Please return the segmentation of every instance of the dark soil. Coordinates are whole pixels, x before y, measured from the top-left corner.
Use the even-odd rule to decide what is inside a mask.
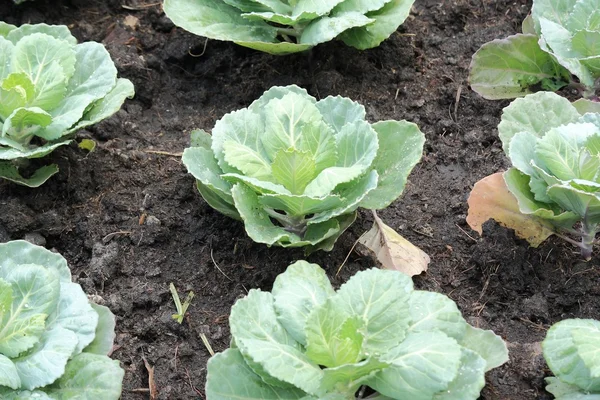
[[[117,115],[78,135],[95,139],[99,148],[88,154],[74,145],[57,150],[47,159],[60,165],[61,171],[42,187],[34,190],[0,181],[0,241],[30,237],[66,256],[76,279],[89,294],[97,295],[117,316],[117,340],[113,355],[126,370],[123,399],[148,399],[148,375],[143,359],[152,365],[160,399],[204,398],[205,368],[209,354],[198,335],[204,332],[215,351],[224,350],[230,344],[227,317],[232,304],[250,288],[270,289],[275,277],[295,260],[303,258],[302,251],[271,248],[250,241],[242,225],[212,210],[194,189],[194,183],[177,156],[189,143],[189,131],[195,128],[209,130],[224,113],[247,106],[272,85],[298,84],[320,99],[330,95],[345,95],[366,105],[369,120],[405,119],[419,124],[427,138],[424,157],[413,172],[403,197],[381,213],[383,220],[432,256],[428,273],[415,279],[417,287],[442,292],[454,299],[471,324],[492,329],[510,343],[511,362],[489,374],[482,399],[549,399],[542,386],[547,372],[538,344],[551,324],[567,317],[600,317],[600,272],[598,256],[588,263],[581,262],[576,249],[555,239],[534,250],[510,231],[489,223],[482,239],[465,224],[468,192],[477,180],[508,166],[496,134],[501,110],[508,102],[487,102],[470,91],[466,79],[471,55],[485,42],[517,32],[532,3],[518,0],[418,0],[408,21],[378,48],[361,52],[335,42],[318,46],[310,53],[277,58],[228,43],[199,38],[176,28],[163,14],[158,0],[39,0],[15,6],[8,0],[2,0],[0,19],[15,24],[43,22],[68,25],[81,41],[95,40],[105,43],[122,75],[135,83],[137,94]],[[315,253],[307,259],[326,268],[337,286],[358,270],[374,266],[374,260],[360,250],[354,251],[339,278],[334,273],[357,239],[373,223],[370,214],[364,211],[331,253]],[[168,289],[172,281],[183,296],[192,289],[196,294],[183,325],[173,322],[174,304]]]

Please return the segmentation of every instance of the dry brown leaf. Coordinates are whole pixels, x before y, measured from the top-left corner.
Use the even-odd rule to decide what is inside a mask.
[[[470,194],[468,201],[469,206],[467,220],[470,227],[481,235],[483,223],[492,218],[501,225],[514,230],[517,236],[527,240],[532,247],[536,247],[554,233],[551,226],[546,222],[534,216],[521,213],[516,199],[508,189],[503,177],[503,173],[499,172],[483,178],[475,184]]]
[[[375,253],[377,259],[386,269],[397,270],[409,276],[417,275],[427,270],[430,259],[427,254],[400,235],[380,219],[373,210],[374,220],[373,227],[359,239],[359,242]]]

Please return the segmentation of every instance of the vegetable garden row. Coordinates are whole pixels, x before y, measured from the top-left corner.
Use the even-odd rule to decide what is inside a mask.
[[[431,115],[423,112],[424,100],[402,109],[407,120],[337,93],[333,74],[321,81],[314,70],[331,71],[320,63],[320,46],[358,57],[375,52],[413,34],[403,30],[435,8],[442,13],[459,6],[475,15],[485,4],[419,5],[410,0],[327,0],[166,0],[164,4],[137,4],[115,7],[148,16],[159,40],[144,31],[148,25],[131,14],[115,22],[75,2],[59,2],[58,21],[70,7],[83,9],[74,25],[56,25],[35,14],[36,3],[15,4],[0,27],[0,167],[1,222],[0,273],[0,395],[6,399],[125,398],[190,398],[189,392],[206,399],[435,399],[522,398],[593,399],[600,396],[600,335],[594,247],[600,224],[600,4],[598,0],[534,0],[518,34],[477,45],[468,72],[469,87],[488,100],[504,101],[496,136],[484,138],[476,131],[457,130],[466,145],[496,148],[499,162],[485,166],[470,189],[449,197],[440,191],[433,203],[427,202],[419,169],[442,155],[446,132],[457,122],[462,82],[448,110],[450,122],[429,145]],[[237,105],[222,103],[216,116],[190,125],[181,101],[196,99],[156,83],[153,94],[140,81],[179,79],[197,90],[204,73],[197,62],[214,42],[225,52],[220,62],[264,73],[244,61],[261,57],[279,78]],[[569,303],[540,289],[521,303],[530,315],[507,314],[512,323],[503,327],[500,309],[511,304],[494,301],[494,290],[520,294],[556,282],[536,273],[551,263],[572,275],[552,290],[565,291],[571,279],[587,281],[587,291]],[[429,217],[446,218],[448,207],[464,210],[455,226],[473,248],[449,240],[447,229],[435,251],[421,237],[435,237],[428,223],[406,227],[408,211],[396,218],[404,203]],[[211,89],[198,94],[206,111],[217,102],[220,89],[230,93],[247,86],[243,72],[215,82],[203,80]],[[173,130],[170,134],[143,132],[125,146],[111,131],[138,130],[139,117]],[[538,340],[515,341],[514,320],[536,329]],[[514,365],[531,388],[503,389]],[[74,38],[93,35],[92,15],[100,27],[110,23],[102,44]],[[515,288],[502,288],[502,279],[516,273],[503,259],[535,269],[507,282]],[[285,74],[287,56],[307,67],[304,79]],[[475,250],[460,276],[478,267],[487,277],[456,278],[456,269]],[[149,168],[157,182],[140,191],[146,180],[136,170],[138,163]],[[139,205],[122,204],[111,188],[119,187]],[[194,49],[177,47],[173,31],[196,44]],[[330,59],[352,75],[353,59]],[[153,365],[165,365],[175,382],[156,374]],[[230,276],[244,277],[245,270],[255,274],[250,287]],[[180,302],[177,279],[185,280],[188,296]],[[96,231],[87,220],[120,227]],[[106,156],[127,166],[127,170],[96,158]],[[161,107],[161,96],[175,96],[169,108]],[[56,201],[66,200],[69,209],[57,214]],[[167,54],[148,51],[160,40]],[[470,107],[486,101],[471,92]],[[402,73],[414,73],[415,66],[403,61]],[[548,308],[550,300],[565,306],[555,313]],[[23,23],[28,11],[32,13],[38,24]],[[450,178],[454,167],[435,166]],[[393,100],[409,95],[398,86]],[[142,64],[128,80],[127,67]],[[69,183],[75,178],[83,188],[79,193]],[[109,185],[95,176],[106,172]],[[57,247],[66,258],[43,247]],[[474,239],[468,228],[484,235]],[[524,369],[528,351],[533,362]],[[363,226],[373,216],[371,231]],[[361,75],[359,86],[372,79]],[[366,251],[353,253],[358,243]]]

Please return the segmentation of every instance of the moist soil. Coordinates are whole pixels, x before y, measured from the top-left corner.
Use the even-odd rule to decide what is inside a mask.
[[[539,344],[551,324],[566,318],[598,318],[600,306],[600,263],[596,253],[590,262],[582,262],[576,248],[552,238],[535,250],[493,222],[486,224],[482,238],[465,223],[468,193],[478,179],[508,167],[496,130],[505,101],[488,102],[471,91],[466,80],[471,56],[484,42],[518,32],[532,1],[498,0],[417,0],[409,19],[381,47],[361,52],[335,41],[315,47],[310,53],[279,57],[196,36],[175,27],[163,13],[159,0],[38,0],[15,6],[8,0],[1,0],[0,19],[13,24],[44,23],[68,25],[80,41],[94,40],[106,44],[122,76],[134,81],[137,93],[115,116],[77,135],[97,142],[97,148],[89,154],[74,144],[60,148],[46,159],[59,165],[61,171],[41,188],[31,189],[0,181],[0,241],[25,238],[60,252],[69,261],[75,280],[99,302],[109,306],[117,317],[117,335],[113,355],[126,370],[122,399],[148,399],[150,381],[155,384],[159,399],[203,399],[208,352],[199,335],[204,334],[216,352],[229,346],[228,316],[231,305],[251,288],[270,290],[275,277],[293,261],[304,258],[302,250],[286,250],[254,243],[246,236],[243,225],[214,211],[202,200],[178,155],[189,145],[189,131],[199,128],[209,131],[225,113],[247,106],[272,85],[298,84],[318,98],[340,94],[365,104],[369,120],[404,119],[417,123],[426,136],[424,155],[410,177],[403,196],[379,214],[384,221],[432,257],[428,272],[414,279],[418,288],[441,292],[455,300],[470,324],[494,330],[510,344],[511,362],[489,373],[481,399],[551,399],[544,389],[543,378],[548,375]],[[352,245],[372,225],[371,213],[362,211],[356,223],[341,237],[331,253],[318,252],[307,258],[325,268],[336,287],[357,271],[377,264],[365,250]],[[171,319],[175,309],[168,285],[173,282],[183,298],[190,290],[196,294],[182,325]],[[348,260],[338,277],[335,272],[348,254]],[[144,360],[155,370],[149,375]]]

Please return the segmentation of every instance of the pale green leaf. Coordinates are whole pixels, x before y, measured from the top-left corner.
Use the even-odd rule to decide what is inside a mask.
[[[587,113],[591,113],[600,114],[600,102],[596,102],[585,98],[581,98],[573,102],[572,104],[582,116]]]
[[[20,158],[40,158],[50,153],[55,149],[61,146],[68,145],[72,140],[66,140],[53,143],[47,143],[38,147],[31,147],[24,150],[24,151],[17,148],[9,148],[0,146],[0,160],[12,160]],[[38,185],[27,185],[33,187],[38,186],[59,170],[56,165],[50,165],[52,166],[43,167],[33,175],[39,177],[36,179],[32,179],[32,184],[38,181]],[[12,174],[14,178],[17,179],[26,181],[26,179],[20,177],[15,168],[15,173]],[[43,176],[45,180],[39,182]]]
[[[8,25],[1,21],[0,22],[0,53],[2,58],[2,62],[0,62],[0,82],[6,78],[11,72],[10,60],[14,51],[14,44],[2,36],[2,30],[4,26]]]
[[[364,382],[377,372],[388,366],[390,364],[379,361],[376,357],[370,357],[358,363],[347,364],[341,365],[337,367],[324,369],[324,375],[321,384],[321,388],[326,391],[339,392],[346,394],[346,396],[354,394]],[[346,399],[349,397],[342,397],[341,399]]]
[[[251,189],[244,185],[239,183],[234,185],[231,191],[235,204],[236,208],[244,222],[247,234],[256,242],[271,245],[275,243],[283,245],[290,245],[299,243],[301,240],[299,236],[293,233],[288,232],[273,223],[261,204],[258,197]]]
[[[9,162],[0,162],[0,178],[6,179],[18,184],[33,188],[40,186],[47,181],[50,177],[58,172],[58,168],[55,164],[48,166],[42,167],[35,171],[33,175],[29,178],[25,178],[20,175],[16,166]],[[1,153],[0,158],[1,160]]]
[[[23,264],[33,264],[40,265],[57,272],[61,282],[71,282],[71,274],[66,260],[59,254],[53,252],[42,247],[34,245],[29,242],[22,240],[16,240],[5,243],[0,243],[0,276],[5,276],[10,271]]]
[[[579,123],[577,124],[571,124],[552,129],[544,135],[544,137],[538,140],[535,149],[535,153],[537,157],[543,164],[546,170],[559,179],[564,181],[581,177],[580,165],[580,147],[583,147],[588,138],[596,134],[600,133],[600,129],[594,125],[589,123]]]
[[[366,112],[364,106],[345,97],[337,96],[329,96],[324,99],[317,102],[316,105],[322,115],[324,122],[334,129],[335,133],[339,133],[345,125],[358,121],[362,121],[366,119]]]
[[[578,121],[580,116],[576,109],[572,106],[568,100],[556,94],[547,92],[539,92],[514,101],[508,106],[503,109],[502,119],[498,127],[499,135],[502,142],[504,151],[508,152],[509,144],[515,134],[519,132],[527,132],[541,138],[551,128]]]
[[[89,302],[91,306],[98,315],[98,320],[93,341],[83,349],[83,352],[101,355],[107,355],[112,352],[115,336],[115,326],[116,324],[115,317],[108,307]]]
[[[5,386],[12,389],[19,389],[21,385],[21,381],[16,368],[12,361],[7,357],[1,354],[0,355],[0,387]]]
[[[283,211],[288,215],[292,217],[302,217],[309,214],[322,213],[328,213],[328,218],[320,218],[319,222],[323,222],[328,219],[336,215],[330,215],[329,211],[334,210],[347,204],[341,196],[333,195],[318,198],[303,196],[298,196],[282,194],[263,194],[259,199],[260,204],[271,209],[279,211]]]
[[[537,87],[547,90],[556,90],[569,83],[569,73],[546,52],[541,49],[538,43],[538,36],[531,34],[518,34],[502,39],[497,39],[483,45],[473,56],[469,74],[469,82],[473,90],[487,99],[504,99],[524,96],[535,91]]]
[[[333,8],[345,0],[297,0],[293,10],[293,14],[296,15],[307,14],[311,16],[311,19],[328,14]]]
[[[190,147],[202,147],[209,150],[211,149],[212,141],[212,135],[201,129],[197,129],[190,132]]]
[[[72,45],[65,41],[57,39],[44,33],[34,33],[24,37],[16,43],[12,57],[11,66],[13,71],[27,73],[35,88],[35,97],[29,104],[48,110],[54,108],[64,96],[67,90],[67,83],[75,70],[76,54]]]
[[[98,314],[91,306],[86,295],[80,285],[70,282],[61,282],[60,295],[56,309],[49,315],[46,324],[46,329],[51,329],[56,325],[74,332],[77,336],[77,345],[75,349],[75,354],[79,353],[94,340],[96,328],[98,324]]]
[[[227,193],[227,194],[202,183],[203,182],[197,181],[196,186],[199,192],[203,198],[211,207],[229,217],[238,220],[242,220],[237,210],[233,204],[233,198],[227,199],[231,195]]]
[[[334,217],[354,212],[359,206],[361,201],[373,190],[377,187],[379,176],[375,170],[371,170],[371,171],[359,178],[349,182],[340,184],[336,189],[337,194],[343,199],[343,205],[339,207],[330,209],[316,214],[307,222],[310,224],[320,223]]]
[[[224,158],[227,163],[249,177],[261,180],[270,180],[273,176],[273,172],[269,161],[265,159],[256,151],[249,147],[232,140],[228,140],[223,143]]]
[[[258,99],[251,103],[248,109],[253,112],[259,114],[263,114],[266,105],[272,100],[277,99],[281,99],[288,94],[293,93],[297,94],[303,97],[310,102],[314,104],[316,103],[316,99],[308,94],[306,90],[296,85],[290,85],[288,86],[274,86],[270,88],[261,95]]]
[[[231,184],[225,180],[221,178],[222,172],[211,150],[199,147],[191,147],[184,150],[182,157],[182,161],[190,173],[199,181],[213,190],[217,190],[225,194],[229,194],[231,191]],[[230,203],[233,203],[232,198]]]
[[[272,167],[272,175],[276,181],[284,186],[294,195],[299,195],[303,193],[307,185],[316,176],[316,168],[315,161],[310,153],[291,148],[287,150],[282,149],[277,152],[273,161]]]
[[[64,25],[48,25],[44,23],[39,24],[24,24],[18,27],[14,27],[6,34],[6,38],[15,44],[25,37],[35,33],[40,33],[48,35],[60,40],[65,41],[71,45],[77,45],[77,40],[71,33],[68,27]]]
[[[382,394],[396,399],[429,400],[437,393],[448,388],[449,384],[457,377],[460,365],[461,355],[461,347],[455,340],[440,332],[429,332],[409,333],[403,342],[380,357],[380,361],[390,363],[390,366],[377,373],[367,381],[368,385]]]
[[[35,264],[21,264],[14,268],[3,268],[1,272],[4,280],[11,284],[13,298],[10,312],[5,314],[0,322],[0,353],[12,358],[16,357],[36,344],[44,331],[44,322],[48,314],[56,307],[59,296],[60,284],[58,274],[54,271]]]
[[[223,0],[223,2],[229,5],[237,8],[241,11],[246,12],[257,12],[268,11],[269,9],[268,7],[260,3],[253,0]]]
[[[553,395],[556,400],[600,400],[600,394],[588,394],[583,392],[579,387],[572,385],[566,383],[555,377],[546,377],[545,380],[547,384],[545,390]]]
[[[600,223],[600,197],[598,194],[590,193],[585,190],[581,190],[572,183],[568,184],[555,185],[548,188],[548,194],[551,199],[558,204],[565,210],[573,212],[577,214],[586,222],[592,224],[596,224]]]
[[[318,364],[329,368],[358,362],[363,339],[359,331],[364,322],[358,317],[353,317],[332,300],[329,300],[312,310],[307,319],[305,328],[306,336],[306,355],[313,361]]]
[[[261,180],[255,178],[233,173],[220,175],[222,178],[229,182],[233,184],[238,183],[242,183],[249,187],[258,194],[274,194],[291,195],[291,192],[283,186],[279,184]]]
[[[539,33],[539,18],[545,18],[561,25],[566,25],[569,15],[573,10],[575,5],[579,0],[536,0],[532,8],[532,17],[536,23],[536,28]]]
[[[417,290],[410,295],[410,310],[411,320],[409,328],[409,332],[426,332],[434,330],[438,330],[459,341],[464,335],[467,329],[467,324],[460,312],[455,302],[443,294],[432,292]]]
[[[371,165],[377,172],[379,176],[377,187],[369,193],[360,203],[361,207],[369,209],[382,209],[388,206],[402,194],[409,174],[421,158],[425,139],[424,135],[415,124],[404,121],[381,121],[371,125],[378,135],[379,147],[377,154]]]
[[[260,364],[270,376],[281,381],[289,383],[301,389],[310,394],[317,394],[323,373],[319,366],[314,364],[298,347],[271,340],[249,339],[242,339],[236,336],[236,342],[245,358],[250,358],[254,362]]]
[[[235,41],[236,44],[253,49],[261,51],[267,53],[275,55],[286,55],[306,51],[314,46],[307,44],[302,44],[287,42],[271,43],[267,42],[255,41]]]
[[[343,285],[332,299],[338,308],[345,311],[349,315],[361,317],[365,323],[364,333],[363,352],[367,354],[377,353],[384,354],[403,340],[411,320],[408,301],[413,289],[412,281],[409,277],[399,272],[375,269],[358,272]]]
[[[280,150],[287,150],[291,148],[298,149],[303,135],[303,130],[306,125],[317,124],[322,118],[317,108],[310,98],[291,92],[282,97],[273,99],[267,103],[264,110],[265,116],[265,130],[261,137],[261,141],[270,159],[273,160]]]
[[[44,389],[52,398],[60,400],[74,399],[85,400],[99,400],[97,399],[116,400],[121,396],[124,371],[119,365],[119,360],[112,360],[106,356],[88,353],[83,353],[76,356],[68,362],[65,372],[54,384],[49,387]]]
[[[375,20],[367,17],[361,13],[357,12],[344,12],[331,17],[325,16],[311,21],[303,31],[299,41],[303,44],[315,45],[330,41],[346,30],[353,28],[362,27],[374,22]]]
[[[45,111],[37,107],[16,108],[11,115],[5,120],[2,129],[2,135],[10,138],[22,143],[27,144],[32,136],[40,133],[47,126],[52,122],[52,116]]]
[[[212,150],[217,160],[221,170],[226,173],[236,173],[241,172],[225,161],[224,143],[228,141],[232,141],[247,147],[252,150],[268,164],[271,160],[265,151],[261,142],[261,137],[264,133],[265,126],[260,114],[252,112],[250,109],[242,109],[227,114],[217,121],[212,131]]]
[[[559,24],[545,18],[540,18],[539,22],[541,27],[542,36],[539,42],[541,48],[554,56],[559,63],[577,77],[579,78],[580,82],[589,87],[593,87],[594,79],[590,71],[578,58],[578,54],[573,50],[572,43],[572,35],[568,30]]]
[[[273,285],[272,293],[275,300],[274,306],[276,311],[278,321],[283,325],[288,333],[297,341],[303,345],[306,345],[305,323],[311,311],[325,302],[327,298],[335,293],[324,270],[316,264],[311,264],[304,261],[298,261],[289,266],[284,273],[278,275]]]
[[[581,319],[567,319],[554,324],[548,331],[542,345],[544,357],[553,374],[562,381],[568,384],[574,385],[585,391],[600,391],[600,378],[593,378],[589,370],[579,355],[576,344],[573,339],[573,332],[576,330],[581,332],[586,331],[597,331],[600,323],[598,321]]]
[[[255,2],[263,5],[267,7],[271,10],[277,13],[287,14],[291,12],[292,8],[291,9],[292,3],[287,0],[254,0]],[[297,4],[297,0],[295,1]]]
[[[363,174],[371,165],[377,154],[378,148],[377,132],[365,121],[357,121],[343,127],[341,131],[336,135],[338,158],[336,165],[325,169],[307,186],[304,194],[308,196],[317,197],[323,196],[332,192],[339,184],[352,181]]]
[[[485,368],[485,372],[489,371],[494,368],[501,366],[509,360],[507,347],[505,342],[491,330],[485,330],[468,325],[467,325],[465,334],[459,342],[462,346],[475,352],[484,359],[486,363]]]
[[[126,98],[132,98],[135,94],[133,85],[130,80],[119,78],[110,92],[102,98],[95,101],[85,112],[80,120],[73,126],[66,131],[66,135],[77,131],[83,128],[97,123],[111,116],[120,110]],[[69,96],[67,100],[71,106],[74,102],[74,97]]]
[[[277,29],[261,21],[251,21],[241,16],[239,9],[229,5],[221,0],[166,0],[163,6],[165,14],[178,26],[197,35],[213,39],[241,42],[274,42],[277,34]]]
[[[383,41],[393,34],[409,15],[411,8],[415,0],[391,0],[381,8],[366,14],[367,17],[375,20],[374,22],[362,27],[349,29],[338,36],[344,43],[360,50],[376,47]]]
[[[25,355],[13,360],[17,369],[22,382],[21,387],[30,390],[45,386],[55,381],[64,374],[65,369],[68,359],[72,356],[77,345],[77,336],[73,332],[56,325],[53,329],[46,330],[37,344]]]
[[[298,143],[298,149],[310,153],[314,159],[316,174],[328,167],[336,165],[337,159],[337,153],[336,142],[333,131],[330,126],[323,122],[305,125],[302,130],[302,134]]]
[[[334,13],[349,12],[357,12],[363,14],[365,14],[371,11],[375,11],[380,9],[386,5],[386,4],[391,2],[391,0],[345,0],[334,9]]]
[[[575,329],[572,332],[573,341],[576,347],[579,356],[590,371],[590,375],[594,378],[600,378],[600,324],[597,324],[596,329],[585,329],[581,330]]]
[[[10,115],[18,108],[26,106],[28,102],[34,97],[35,89],[27,74],[20,72],[10,73],[1,83],[0,90],[0,118],[6,119]]]
[[[486,364],[485,360],[476,353],[463,347],[461,350],[461,355],[460,366],[456,378],[450,383],[446,389],[434,395],[433,400],[474,400],[479,398],[481,389],[485,386],[485,370]]]
[[[229,400],[233,399],[256,400],[285,400],[302,399],[307,395],[299,389],[287,389],[270,386],[251,370],[245,362],[239,350],[235,349],[229,349],[224,352],[216,354],[208,361],[207,374],[206,395],[212,400]]]

